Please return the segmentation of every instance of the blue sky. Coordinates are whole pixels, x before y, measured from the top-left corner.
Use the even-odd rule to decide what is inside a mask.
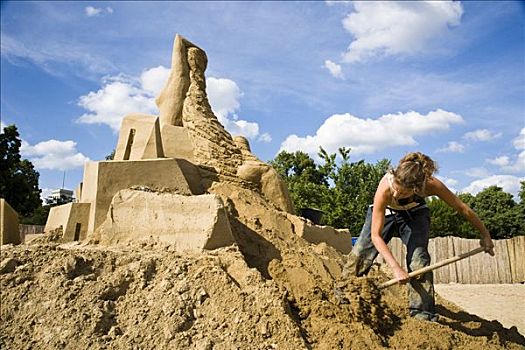
[[[342,146],[352,147],[351,159],[374,162],[385,157],[395,162],[407,152],[418,150],[430,155],[440,166],[439,176],[452,190],[475,193],[489,185],[498,184],[510,193],[517,193],[520,180],[525,180],[525,6],[519,1],[411,2],[51,2],[1,1],[1,126],[16,123],[23,140],[22,155],[31,160],[41,174],[40,186],[45,194],[61,185],[65,171],[65,188],[75,188],[82,178],[85,160],[103,160],[116,146],[118,126],[122,117],[131,112],[158,113],[154,101],[168,74],[174,35],[179,33],[205,50],[208,56],[207,82],[209,99],[217,117],[232,134],[242,134],[248,137],[253,151],[261,160],[270,160],[281,150],[303,150],[315,157],[320,145],[332,153]]]

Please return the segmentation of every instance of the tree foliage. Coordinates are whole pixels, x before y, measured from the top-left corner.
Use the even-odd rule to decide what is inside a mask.
[[[52,206],[48,205],[44,205],[39,207],[35,210],[31,216],[21,218],[20,221],[21,224],[34,225],[44,225],[46,224],[49,213]]]
[[[34,211],[42,205],[40,197],[40,190],[38,185],[39,177],[39,173],[35,170],[33,165],[30,161],[21,158],[20,151],[21,142],[17,129],[15,125],[11,125],[4,128],[3,133],[0,134],[0,197],[4,198],[19,215],[26,217],[32,215]]]
[[[432,198],[427,200],[427,204],[430,209],[431,214],[430,237],[454,235],[466,238],[475,238],[480,236],[471,225],[454,209],[446,204],[445,202],[438,198]],[[459,194],[458,197],[472,208],[474,197],[469,193]]]
[[[113,160],[115,155],[116,149],[113,149],[111,153],[105,156],[105,160]]]
[[[504,192],[502,188],[497,186],[491,186],[484,189],[475,196],[468,194],[460,194],[459,197],[473,209],[481,219],[491,234],[492,238],[508,238],[519,235],[525,235],[525,211],[524,192],[525,182],[521,182],[520,202],[516,203],[511,194]],[[449,207],[440,199],[434,199],[428,202],[432,214],[431,229],[431,236],[437,236],[454,235],[466,238],[473,238],[480,237],[476,229],[472,226],[458,213],[453,209]]]
[[[318,164],[307,154],[300,151],[292,153],[282,151],[270,163],[280,174],[288,185],[293,202],[298,212],[305,208],[317,208],[324,212],[324,223],[337,228],[348,228],[353,236],[358,235],[364,222],[368,205],[372,204],[377,185],[391,165],[387,158],[370,165],[363,160],[354,162],[350,160],[350,148],[340,148],[337,154],[328,154],[322,147],[318,155],[322,164]],[[515,202],[511,194],[505,192],[499,187],[493,185],[474,195],[465,192],[457,196],[475,211],[487,227],[493,238],[506,238],[525,234],[525,182],[521,182],[520,203]],[[467,238],[478,238],[479,234],[475,228],[455,210],[437,197],[426,200],[431,212],[431,222],[430,233],[432,237],[451,235]]]
[[[288,185],[291,197],[295,207],[299,211],[304,208],[312,207],[313,208],[320,208],[327,195],[328,184],[326,176],[309,155],[300,151],[293,153],[282,151],[270,163],[278,172]]]
[[[364,222],[367,206],[372,203],[375,190],[380,180],[390,166],[390,162],[386,159],[379,161],[376,165],[366,163],[362,160],[355,162],[350,162],[350,148],[340,148],[338,153],[342,160],[337,162],[337,154],[328,154],[322,147],[318,155],[324,164],[319,165],[306,153],[299,151],[292,153],[281,151],[270,164],[278,171],[288,185],[294,205],[299,212],[305,208],[314,208],[321,209],[324,213],[324,223],[339,228],[348,228],[352,233],[357,235]]]

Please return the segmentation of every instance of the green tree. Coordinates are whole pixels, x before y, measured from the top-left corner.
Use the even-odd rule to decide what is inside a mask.
[[[520,184],[520,190],[519,195],[520,201],[516,207],[514,208],[515,212],[516,220],[521,220],[522,225],[520,231],[515,234],[518,235],[525,235],[525,181],[521,181]]]
[[[21,218],[20,221],[21,224],[34,225],[44,225],[46,224],[50,209],[52,206],[48,205],[44,205],[39,207],[35,210],[31,216]]]
[[[342,147],[338,151],[342,161],[337,163],[335,154],[329,155],[321,148],[320,155],[325,162],[323,169],[327,173],[330,183],[334,185],[330,187],[329,195],[325,204],[326,218],[326,223],[337,228],[348,228],[353,235],[358,235],[364,222],[368,206],[372,204],[374,195],[379,182],[390,166],[390,161],[384,159],[375,164],[370,164],[362,160],[354,162],[350,162],[350,155],[351,149]]]
[[[105,156],[105,160],[113,160],[115,155],[116,150],[114,148],[111,153]]]
[[[22,217],[30,216],[37,208],[41,207],[40,190],[38,185],[39,175],[30,161],[21,158],[20,153],[21,142],[17,129],[15,125],[11,125],[4,128],[4,132],[0,134],[0,197],[4,198]]]
[[[280,152],[270,164],[278,171],[288,185],[293,202],[299,213],[302,208],[312,207],[320,209],[325,213],[324,218],[325,224],[340,228],[348,228],[354,235],[358,234],[364,222],[367,208],[372,202],[378,183],[390,166],[390,162],[385,159],[374,165],[366,163],[362,160],[355,162],[350,162],[350,148],[340,148],[337,154],[329,154],[321,147],[318,155],[324,163],[319,165],[307,154],[302,152],[289,153],[285,151]],[[337,155],[341,157],[342,161],[336,162]]]
[[[458,234],[462,219],[455,209],[452,208],[442,200],[436,197],[426,201],[431,213],[430,236],[432,237],[454,235]]]
[[[493,238],[509,238],[523,233],[524,228],[525,218],[522,211],[520,212],[518,205],[513,199],[512,195],[503,191],[501,187],[495,186],[491,186],[486,188],[475,196],[475,200],[473,208],[483,221]]]
[[[303,152],[299,151],[292,153],[282,151],[277,155],[275,159],[269,162],[278,172],[288,185],[291,197],[295,207],[298,212],[305,208],[321,208],[326,199],[328,188],[328,184],[327,177],[310,156]]]
[[[436,197],[434,197],[427,200],[427,204],[430,210],[431,214],[430,236],[433,237],[451,235],[466,238],[475,238],[479,236],[477,230],[459,213],[442,200]],[[468,205],[472,207],[475,199],[470,193],[463,193],[458,195],[459,198]]]
[[[525,212],[523,204],[523,200],[518,204],[513,200],[512,195],[503,191],[501,187],[491,186],[480,192],[475,196],[468,193],[459,194],[459,198],[473,209],[483,222],[491,234],[492,238],[509,238],[518,235],[525,235]],[[428,205],[431,211],[431,227],[430,231],[431,237],[451,235],[467,238],[479,238],[479,233],[471,224],[452,208],[440,199],[436,198],[428,201]]]

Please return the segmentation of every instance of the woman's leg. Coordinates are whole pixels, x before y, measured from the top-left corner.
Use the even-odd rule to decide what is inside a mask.
[[[406,214],[405,220],[400,229],[401,237],[407,248],[407,255],[406,260],[409,272],[422,268],[426,266],[430,265],[430,256],[428,252],[429,233],[430,225],[430,213],[428,208],[422,208]],[[419,278],[411,279],[408,284],[409,304],[409,309],[411,316],[429,320],[435,320],[435,305],[433,279],[433,272],[431,271],[420,276]]]
[[[371,237],[372,207],[369,206],[365,222],[363,226],[359,237],[355,245],[349,255],[348,260],[343,269],[342,275],[343,279],[353,276],[362,276],[368,273],[378,253],[372,242]],[[382,232],[382,236],[386,243],[388,243],[392,237],[395,225],[394,215],[385,216],[385,222]]]

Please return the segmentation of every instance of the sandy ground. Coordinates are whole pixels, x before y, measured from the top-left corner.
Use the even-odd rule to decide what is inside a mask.
[[[477,285],[455,284],[437,284],[435,287],[436,292],[442,297],[455,304],[459,307],[467,312],[488,320],[497,320],[508,329],[514,325],[523,336],[525,333],[525,284],[483,284]]]

